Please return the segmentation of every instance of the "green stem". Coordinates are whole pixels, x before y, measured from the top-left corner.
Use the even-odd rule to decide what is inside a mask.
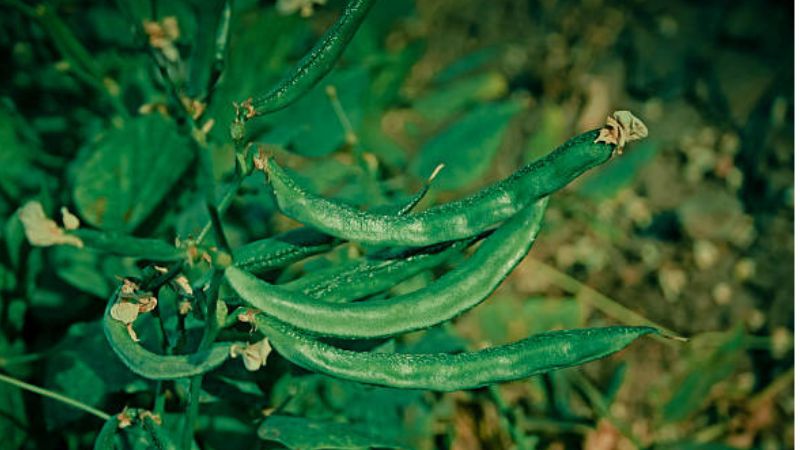
[[[351,122],[338,96],[336,88],[331,84],[326,87],[326,93],[337,117],[345,133],[345,141],[347,145],[351,146],[354,155],[358,164],[364,172],[370,176],[370,180],[374,179],[376,175],[366,158],[359,139]]]
[[[227,210],[233,201],[238,190],[246,177],[242,175],[237,175],[233,183],[225,193],[217,205],[217,212],[219,216],[223,215]],[[211,231],[213,225],[211,220],[204,226],[204,227],[198,236],[197,241],[198,244],[202,243],[209,231]]]
[[[216,318],[216,308],[219,289],[223,276],[223,272],[218,269],[214,271],[208,290],[208,293],[198,292],[198,296],[205,299],[206,308],[205,329],[198,351],[202,351],[208,349],[213,343],[219,331],[218,324]],[[189,402],[186,414],[182,438],[182,448],[185,450],[191,450],[194,433],[194,427],[199,411],[199,397],[203,379],[203,375],[201,374],[191,378],[190,383],[190,395]]]
[[[77,400],[49,390],[30,384],[9,376],[0,373],[0,381],[43,396],[64,403],[93,415],[103,420],[107,420],[112,416],[91,406]]]
[[[230,24],[232,13],[232,0],[227,0],[224,4],[220,20],[218,24],[215,42],[215,49],[214,56],[208,81],[203,98],[204,103],[209,104],[215,88],[221,76],[225,66],[225,56],[228,44],[230,33]]]
[[[0,367],[4,367],[14,365],[26,364],[37,361],[44,358],[48,356],[53,351],[48,351],[44,352],[27,354],[9,357],[0,357]]]
[[[487,386],[490,395],[498,410],[502,426],[505,428],[516,448],[519,449],[527,448],[526,446],[527,440],[524,431],[518,427],[514,409],[503,399],[499,386],[495,384]]]
[[[166,397],[164,389],[164,380],[157,380],[155,388],[155,397],[153,409],[154,414],[161,416],[163,416],[164,410],[165,412]]]
[[[203,375],[196,375],[190,379],[190,394],[189,403],[187,408],[185,420],[182,437],[181,448],[185,450],[191,450],[194,437],[194,425],[199,412],[199,399]]]

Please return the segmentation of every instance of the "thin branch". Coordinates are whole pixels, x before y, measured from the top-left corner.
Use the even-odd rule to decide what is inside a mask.
[[[112,416],[80,401],[63,395],[44,388],[33,385],[3,374],[0,374],[0,381],[43,396],[63,403],[84,411],[106,421]]]

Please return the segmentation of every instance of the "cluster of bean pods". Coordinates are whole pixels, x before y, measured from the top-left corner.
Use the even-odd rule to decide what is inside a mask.
[[[544,157],[468,197],[418,212],[411,211],[428,190],[427,183],[408,204],[390,210],[384,207],[367,211],[310,193],[271,157],[264,164],[275,203],[282,214],[300,222],[305,226],[234,249],[232,263],[224,271],[227,306],[240,307],[219,321],[219,327],[234,326],[241,320],[266,338],[282,356],[299,366],[336,377],[385,386],[446,391],[473,388],[582,364],[615,353],[643,335],[660,332],[653,327],[627,326],[557,331],[536,335],[512,344],[456,354],[404,354],[348,351],[326,343],[319,338],[370,339],[391,337],[448,321],[483,302],[528,253],[541,228],[549,197],[586,171],[607,161],[627,142],[647,136],[645,125],[626,111],[613,113],[604,127],[577,135]],[[365,17],[375,0],[350,0],[341,17],[281,83],[267,93],[241,102],[234,125],[241,128],[246,120],[285,107],[297,100],[329,72]],[[170,379],[197,375],[216,368],[229,358],[240,343],[218,342],[190,355],[161,355],[150,352],[134,341],[123,323],[111,318],[111,310],[119,301],[119,291],[110,299],[104,321],[106,335],[117,354],[135,372],[150,379]],[[359,259],[309,274],[284,284],[270,284],[258,276],[282,270],[297,261],[326,252],[347,241],[380,248]],[[80,236],[89,245],[110,251],[149,254],[151,260],[178,261],[182,254],[169,246],[145,240],[123,242],[87,232]],[[389,288],[421,272],[443,265],[477,243],[479,248],[444,275],[419,290],[388,298],[381,297]]]

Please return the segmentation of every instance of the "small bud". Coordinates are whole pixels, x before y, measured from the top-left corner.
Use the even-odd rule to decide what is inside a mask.
[[[231,124],[230,131],[231,137],[235,142],[239,142],[243,140],[245,136],[245,126],[243,122],[239,121],[235,121]]]
[[[125,407],[122,412],[121,412],[115,416],[118,421],[118,428],[123,429],[128,427],[132,425],[132,419],[129,414],[129,411],[127,407]]]

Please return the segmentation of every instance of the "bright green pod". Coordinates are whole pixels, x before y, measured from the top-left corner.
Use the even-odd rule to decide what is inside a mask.
[[[163,262],[183,260],[187,258],[186,251],[157,239],[133,237],[129,235],[86,229],[79,229],[68,232],[81,239],[85,247],[91,248],[99,251],[116,255]]]
[[[284,267],[295,262],[311,256],[327,252],[343,241],[322,233],[312,228],[302,227],[267,238],[255,241],[233,250],[234,265],[249,272],[259,274]]]
[[[131,371],[143,377],[156,380],[177,379],[202,374],[218,367],[229,358],[231,343],[221,343],[215,344],[207,350],[187,355],[160,355],[147,350],[132,339],[123,323],[112,318],[110,313],[111,309],[116,302],[119,290],[117,290],[110,299],[103,318],[103,326],[106,337],[114,351]]]
[[[298,292],[317,300],[334,303],[346,303],[384,291],[417,274],[445,263],[472,243],[474,239],[469,239],[422,248],[418,248],[392,255],[370,255],[364,258],[314,272],[291,282],[280,285],[280,288]]]
[[[260,274],[279,269],[308,257],[327,252],[343,242],[343,241],[309,227],[302,227],[267,238],[252,242],[234,250],[234,265],[251,273]],[[403,215],[412,210],[422,199],[427,193],[433,180],[433,176],[421,187],[409,201],[402,204],[393,204],[376,206],[373,210],[381,210],[393,215]]]
[[[300,222],[342,239],[369,244],[392,246],[421,246],[473,236],[508,219],[531,202],[559,190],[584,172],[607,161],[617,146],[597,141],[599,130],[593,130],[574,137],[546,156],[522,168],[511,176],[461,200],[433,207],[427,210],[398,217],[394,215],[366,212],[351,206],[329,200],[305,190],[271,157],[267,164],[270,181],[277,205],[284,214]]]
[[[321,302],[297,292],[293,292],[265,282],[250,274],[235,267],[229,267],[225,273],[227,281],[241,299],[254,308],[293,326],[320,335],[347,338],[372,338],[390,336],[435,325],[450,319],[484,301],[527,254],[540,230],[547,202],[545,198],[530,205],[505,223],[487,238],[468,260],[424,288],[391,299],[346,304]]]
[[[349,0],[340,18],[323,36],[312,49],[293,69],[290,74],[283,79],[271,91],[242,103],[246,119],[285,108],[308,92],[326,75],[330,72],[364,20],[375,0]]]
[[[173,441],[170,435],[163,429],[162,425],[158,423],[151,417],[143,417],[139,419],[139,424],[146,433],[150,442],[150,448],[161,450],[178,450],[178,446]]]
[[[116,415],[112,415],[104,424],[95,439],[93,450],[115,450],[114,440],[119,426],[119,420]]]
[[[398,388],[449,391],[473,389],[495,383],[520,379],[586,363],[605,357],[622,349],[641,336],[658,332],[656,328],[623,326],[556,331],[539,334],[511,344],[493,347],[478,351],[453,354],[446,353],[412,354],[358,352],[342,349],[320,342],[277,320],[259,313],[256,317],[256,327],[270,339],[270,344],[286,359],[309,370],[352,381]]]

